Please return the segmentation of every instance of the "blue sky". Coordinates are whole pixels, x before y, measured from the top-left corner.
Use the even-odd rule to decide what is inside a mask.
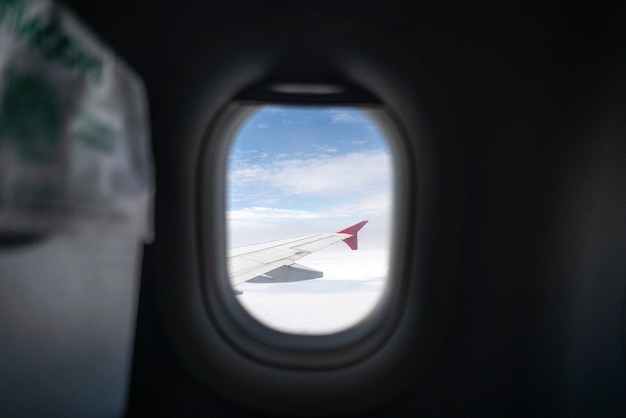
[[[355,108],[263,106],[247,120],[236,135],[229,154],[228,171],[227,204],[230,246],[238,246],[280,238],[317,232],[333,232],[363,219],[371,220],[368,226],[373,243],[376,234],[382,245],[386,242],[391,202],[392,179],[391,158],[386,142],[378,128],[364,113]]]

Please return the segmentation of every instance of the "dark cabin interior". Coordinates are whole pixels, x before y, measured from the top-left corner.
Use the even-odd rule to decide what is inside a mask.
[[[312,15],[323,25],[327,17],[347,19],[378,32],[430,70],[447,99],[450,120],[459,138],[466,187],[461,233],[456,239],[459,253],[457,298],[453,319],[442,347],[427,371],[393,401],[358,415],[363,417],[470,416],[625,416],[626,407],[625,324],[626,274],[626,2],[584,2],[551,0],[537,3],[502,1],[453,2],[415,1],[329,1],[307,2],[273,1],[68,1],[68,6],[146,82],[152,121],[152,143],[157,177],[155,241],[145,248],[127,410],[127,417],[164,416],[260,416],[212,393],[186,371],[170,346],[157,304],[155,283],[168,259],[161,255],[177,244],[158,234],[171,215],[168,181],[169,150],[177,145],[177,138],[167,134],[168,95],[176,78],[200,48],[281,16]]]

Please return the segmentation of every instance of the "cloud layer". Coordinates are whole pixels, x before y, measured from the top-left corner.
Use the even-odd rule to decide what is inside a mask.
[[[244,293],[236,298],[251,315],[263,324],[277,330],[290,333],[317,335],[328,334],[345,330],[363,320],[370,314],[380,301],[386,285],[386,271],[378,268],[386,261],[387,255],[384,251],[366,251],[358,254],[358,250],[347,257],[343,255],[319,253],[306,258],[306,265],[324,271],[324,277],[319,279],[287,283],[242,283],[235,288]]]

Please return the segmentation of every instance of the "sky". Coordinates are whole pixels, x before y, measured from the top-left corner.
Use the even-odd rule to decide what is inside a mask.
[[[359,233],[359,250],[353,252],[342,242],[300,259],[298,263],[323,271],[324,278],[290,283],[244,283],[236,287],[245,293],[237,298],[256,318],[267,325],[286,332],[321,334],[345,329],[364,317],[375,305],[382,292],[387,274],[389,234],[393,179],[391,155],[384,138],[375,123],[357,108],[337,107],[262,106],[239,129],[231,146],[227,171],[227,244],[229,248],[313,233],[335,232],[362,220],[370,221]]]

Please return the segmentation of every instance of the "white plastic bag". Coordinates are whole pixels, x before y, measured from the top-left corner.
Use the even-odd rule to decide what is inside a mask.
[[[67,10],[48,0],[0,0],[0,237],[15,236],[40,236],[86,225],[100,225],[108,229],[115,228],[148,240],[152,237],[153,168],[149,150],[149,121],[144,87],[140,79],[97,39],[86,30]]]

